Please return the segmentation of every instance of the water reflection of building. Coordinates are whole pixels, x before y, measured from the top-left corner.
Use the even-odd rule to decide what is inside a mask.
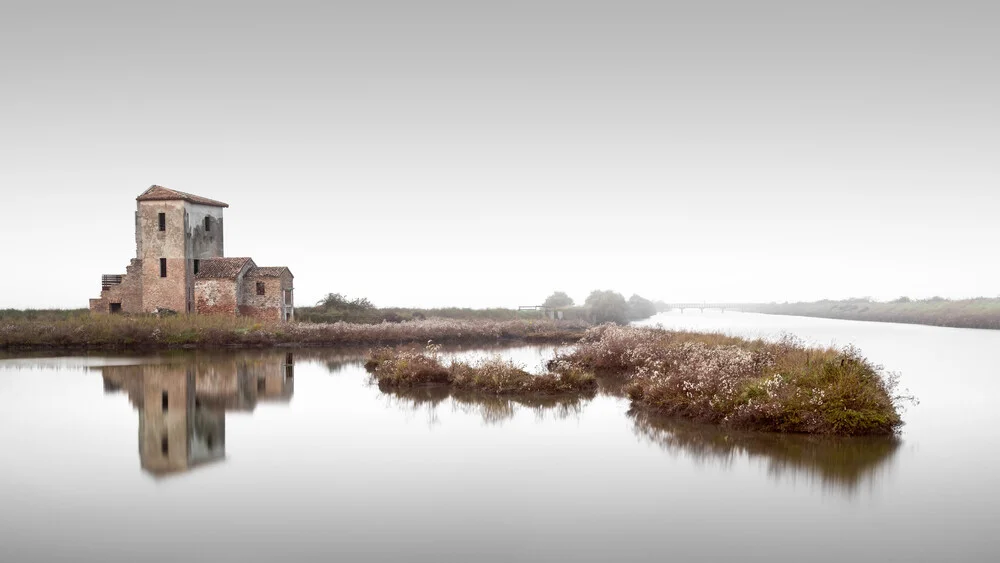
[[[225,458],[225,410],[251,411],[262,401],[288,402],[293,394],[294,357],[290,354],[269,354],[251,358],[243,356],[196,357],[174,363],[100,367],[106,393],[124,391],[139,414],[139,452],[141,468],[157,476],[184,471]]]

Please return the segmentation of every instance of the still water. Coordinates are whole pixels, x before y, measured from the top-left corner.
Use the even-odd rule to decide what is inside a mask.
[[[743,314],[690,312],[659,315],[648,323],[767,337],[790,333],[816,344],[857,345],[872,359],[902,374],[902,383],[922,401],[905,412],[906,427],[898,439],[830,439],[736,432],[629,414],[627,401],[608,392],[580,401],[510,402],[430,391],[388,395],[369,383],[357,354],[333,350],[310,350],[0,359],[0,561],[638,561],[642,560],[841,561],[992,561],[1000,559],[1000,465],[998,415],[1000,332]],[[456,351],[464,357],[499,352],[536,370],[554,351],[548,346],[494,351]]]

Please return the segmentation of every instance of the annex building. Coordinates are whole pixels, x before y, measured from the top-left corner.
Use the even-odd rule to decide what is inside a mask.
[[[100,298],[90,300],[90,310],[99,313],[153,313],[171,311],[182,313],[245,316],[264,320],[289,321],[294,319],[293,275],[287,267],[259,267],[250,257],[225,257],[223,213],[226,203],[154,185],[138,196],[135,218],[136,256],[127,267],[125,274],[103,276]]]

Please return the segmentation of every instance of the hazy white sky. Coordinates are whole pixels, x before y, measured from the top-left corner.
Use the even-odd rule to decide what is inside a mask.
[[[997,222],[1000,139],[1000,11],[985,2],[395,2],[89,2],[6,2],[0,3],[0,187],[2,193],[0,307],[81,307],[100,292],[100,274],[121,273],[134,253],[134,198],[153,183],[226,201],[226,254],[292,268],[300,306],[332,291],[367,297],[379,305],[514,306],[539,302],[555,288],[582,300],[591,289],[608,288],[669,301],[778,301],[859,296],[1000,295]]]

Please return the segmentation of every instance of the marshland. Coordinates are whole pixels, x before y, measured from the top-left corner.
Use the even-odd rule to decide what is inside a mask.
[[[713,534],[772,534],[773,520],[759,517],[761,504],[796,517],[782,521],[783,533],[805,538],[830,525],[863,544],[915,533],[907,522],[953,511],[969,517],[948,536],[976,549],[988,549],[987,514],[995,505],[989,496],[992,429],[1000,420],[987,399],[998,391],[989,354],[999,333],[753,314],[662,314],[629,326],[578,326],[570,338],[533,342],[487,334],[485,340],[462,340],[470,327],[454,319],[372,324],[337,341],[362,342],[356,334],[380,334],[381,344],[337,346],[258,345],[244,348],[198,347],[8,351],[0,363],[0,434],[9,454],[0,491],[18,518],[4,522],[11,534],[43,527],[59,537],[83,537],[96,552],[120,548],[123,532],[146,548],[168,550],[173,543],[133,516],[132,507],[155,501],[159,513],[185,515],[172,525],[193,534],[221,526],[253,535],[278,533],[308,552],[331,548],[389,555],[393,549],[376,539],[378,530],[390,525],[419,559],[450,544],[458,555],[465,540],[517,560],[539,551],[580,559],[649,544],[670,529],[672,549],[681,554],[737,557],[736,547],[697,539],[708,521]],[[86,489],[52,516],[30,491],[84,484]],[[917,558],[949,544],[922,527],[922,533],[897,547],[900,556]],[[260,557],[253,545],[221,545],[206,537],[203,544],[210,553]],[[888,399],[900,419],[833,415],[886,405]],[[854,543],[828,542],[823,549],[840,559],[855,555]],[[429,330],[443,327],[456,339],[427,344]],[[282,483],[248,497],[244,483]],[[876,527],[843,516],[860,512],[883,523]],[[494,539],[487,531],[498,525],[518,541]],[[797,552],[773,550],[771,560],[798,560]],[[629,514],[627,526],[608,522],[608,514]],[[916,494],[933,501],[933,506],[908,502]],[[60,547],[51,543],[47,555],[58,559]],[[807,390],[824,391],[821,405]],[[170,410],[160,410],[163,391]]]

